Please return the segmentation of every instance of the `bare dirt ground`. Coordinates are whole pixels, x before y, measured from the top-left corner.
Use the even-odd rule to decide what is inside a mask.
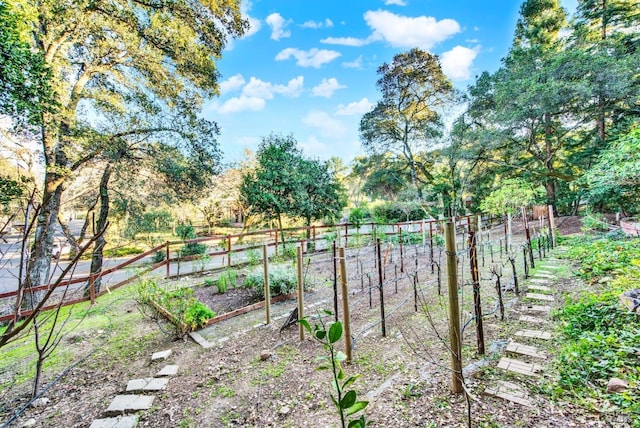
[[[446,316],[446,278],[442,277],[442,295],[438,295],[437,270],[431,275],[428,249],[419,245],[405,247],[401,263],[398,246],[384,248],[386,258],[384,286],[386,337],[382,335],[377,271],[372,246],[348,252],[347,259],[353,342],[353,363],[345,366],[346,375],[362,374],[354,386],[361,398],[371,401],[364,414],[374,427],[465,427],[469,416],[474,427],[609,427],[626,426],[607,414],[596,414],[566,403],[552,401],[541,393],[544,382],[553,382],[554,374],[551,365],[540,379],[529,380],[506,375],[496,369],[501,347],[523,324],[517,321],[518,298],[511,291],[505,295],[506,321],[491,315],[484,318],[487,355],[477,355],[475,325],[471,321],[463,333],[463,360],[465,366],[474,364],[480,367],[465,379],[470,396],[451,394]],[[215,346],[206,350],[189,339],[176,340],[160,333],[158,324],[142,317],[117,355],[98,349],[87,359],[71,369],[47,391],[42,400],[22,413],[14,426],[57,427],[88,427],[93,419],[101,417],[115,395],[123,392],[129,379],[151,377],[167,363],[180,365],[178,376],[172,378],[166,390],[157,394],[152,409],[141,413],[139,427],[335,427],[340,423],[329,397],[331,390],[330,372],[316,370],[318,356],[326,355],[321,346],[307,337],[299,342],[297,325],[280,332],[282,318],[265,327],[263,311],[256,311],[217,324],[201,334]],[[305,276],[310,288],[305,294],[305,303],[316,308],[333,309],[333,260],[325,253],[310,258]],[[483,390],[498,379],[522,381],[528,387],[536,407],[528,408],[485,395]],[[205,299],[219,314],[253,298],[245,289],[218,295],[207,287]],[[496,249],[493,264],[488,251],[484,251],[485,265],[482,272],[483,312],[489,315],[495,307],[494,283],[487,269],[504,262]],[[70,348],[72,355],[84,355],[91,350],[91,335],[108,339],[110,333],[103,331],[64,340],[63,345]],[[461,292],[463,321],[470,321],[473,312],[470,286],[463,286]],[[556,296],[574,292],[583,285],[566,276],[556,282]],[[5,398],[5,409],[16,409],[27,400],[16,387],[11,396]],[[174,352],[165,363],[151,363],[151,353],[170,348]],[[297,303],[289,301],[274,306],[274,316],[285,316]],[[559,225],[564,235],[580,229],[575,220],[565,219]],[[468,262],[462,252],[462,283],[469,281]],[[135,302],[125,301],[117,310],[136,311]],[[551,341],[546,347],[552,355],[557,342]],[[414,298],[414,283],[418,290],[418,311]],[[266,351],[271,356],[263,361],[260,356]],[[446,264],[439,258],[443,271]],[[369,295],[369,280],[373,287]]]

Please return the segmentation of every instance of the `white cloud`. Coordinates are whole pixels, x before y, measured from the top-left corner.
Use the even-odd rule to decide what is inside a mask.
[[[471,76],[470,68],[478,53],[479,47],[472,49],[460,46],[457,46],[449,51],[445,52],[441,55],[441,63],[443,72],[450,78],[453,80],[468,80]]]
[[[348,115],[360,115],[364,114],[368,112],[373,108],[374,104],[372,103],[366,97],[358,101],[350,103],[345,106],[341,103],[336,110],[336,114],[345,116]]]
[[[299,143],[300,146],[306,155],[314,155],[321,156],[326,154],[329,148],[326,144],[319,141],[316,136],[310,135],[307,140]]]
[[[275,94],[279,94],[291,97],[296,97],[300,95],[303,89],[303,84],[304,80],[303,76],[298,76],[298,77],[290,80],[287,85],[277,84],[273,84],[254,77],[251,77],[250,81],[243,87],[242,94],[243,96],[259,98],[266,100],[273,99]]]
[[[408,17],[397,15],[387,11],[377,10],[379,11],[368,11],[363,15],[368,26],[374,31],[374,35],[381,37],[391,45],[395,47],[409,48],[418,47],[427,50],[431,49],[434,45],[447,39],[461,30],[460,26],[454,19],[444,19],[437,22],[435,18],[426,16],[414,17]]]
[[[333,22],[329,19],[328,18],[323,21],[315,21],[311,20],[304,22],[301,26],[301,27],[306,28],[310,28],[314,29],[323,28],[323,27],[330,28],[334,26]]]
[[[316,110],[312,110],[302,119],[302,123],[312,128],[318,129],[323,136],[334,138],[344,135],[346,130],[342,123],[335,119],[325,112]]]
[[[320,40],[321,43],[347,46],[358,47],[366,45],[371,43],[371,42],[379,39],[379,37],[374,37],[370,36],[369,38],[363,39],[351,37],[328,37]]]
[[[238,73],[238,74],[234,75],[220,83],[220,91],[221,95],[240,89],[246,82],[242,75]]]
[[[328,78],[330,79],[323,78],[320,84],[312,88],[312,95],[315,96],[330,98],[336,90],[346,88],[346,86],[339,83],[336,78]]]
[[[348,62],[344,62],[343,61],[342,66],[346,68],[353,68],[358,69],[362,68],[362,66],[363,56],[361,55],[353,61]]]
[[[336,51],[314,48],[308,51],[305,51],[293,48],[287,48],[278,53],[275,58],[277,60],[286,60],[293,56],[297,61],[297,65],[304,67],[311,67],[318,68],[323,64],[328,63],[342,55]]]
[[[286,20],[278,13],[273,13],[268,15],[265,21],[271,28],[272,32],[271,39],[278,41],[282,38],[286,38],[291,36],[290,31],[285,30],[286,26],[291,22]]]
[[[391,5],[406,6],[407,3],[403,0],[385,0],[385,5]]]
[[[232,113],[243,111],[259,111],[264,109],[266,103],[264,99],[256,97],[250,97],[243,95],[241,96],[232,98],[226,101],[222,106],[217,109],[218,112],[223,114]]]

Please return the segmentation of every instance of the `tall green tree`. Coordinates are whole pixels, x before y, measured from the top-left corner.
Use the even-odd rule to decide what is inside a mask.
[[[436,143],[443,131],[442,112],[453,102],[454,92],[452,84],[442,71],[439,59],[436,55],[415,48],[407,52],[396,55],[391,63],[380,66],[377,71],[380,76],[377,85],[382,97],[371,112],[365,114],[361,120],[359,130],[363,146],[369,154],[389,154],[408,166],[412,185],[422,198],[421,184],[428,182],[430,176],[427,166],[419,160],[419,154]]]
[[[218,91],[216,62],[220,57],[227,38],[241,35],[248,24],[241,17],[239,0],[145,2],[136,0],[94,1],[82,0],[71,5],[52,0],[45,0],[36,4],[23,0],[8,0],[9,11],[24,11],[25,20],[22,24],[31,37],[28,42],[31,51],[43,57],[45,67],[51,71],[50,83],[55,95],[56,111],[43,111],[40,118],[42,143],[46,170],[41,207],[36,233],[36,241],[29,265],[29,285],[44,284],[48,275],[55,220],[58,216],[62,191],[79,168],[102,153],[114,139],[127,138],[142,141],[161,140],[204,158],[217,156],[216,137],[218,130],[215,124],[199,118],[198,114],[203,98],[216,95]]]
[[[343,189],[329,169],[328,163],[305,158],[300,150],[294,137],[272,134],[263,139],[256,154],[256,168],[243,176],[240,192],[243,204],[248,207],[250,214],[259,215],[268,220],[276,220],[281,231],[283,227],[283,217],[302,218],[308,226],[312,221],[327,217],[337,218],[346,204]]]

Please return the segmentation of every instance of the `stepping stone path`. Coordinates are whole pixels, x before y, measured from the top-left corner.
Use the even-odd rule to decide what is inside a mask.
[[[527,303],[521,303],[518,321],[530,325],[535,325],[538,329],[523,328],[515,332],[515,336],[527,340],[527,342],[546,341],[552,338],[551,332],[544,330],[544,326],[547,324],[552,307],[549,305],[556,301],[553,295],[553,282],[556,277],[554,271],[561,268],[555,264],[561,261],[557,259],[550,258],[540,263],[540,267],[527,282],[527,292],[523,298],[548,303],[543,305]],[[504,351],[512,357],[502,357],[499,361],[497,367],[502,370],[513,375],[522,375],[530,377],[536,377],[545,369],[542,364],[548,357],[547,353],[535,346],[535,343],[520,343],[516,341],[511,341]],[[527,407],[535,407],[536,405],[529,396],[526,387],[517,383],[499,380],[496,384],[485,389],[485,393]]]
[[[90,428],[133,428],[137,426],[138,422],[138,415],[134,413],[151,408],[155,399],[155,395],[146,395],[145,393],[161,391],[165,389],[170,380],[170,377],[177,374],[179,365],[168,365],[163,368],[152,378],[133,379],[128,381],[126,388],[126,392],[137,392],[140,394],[124,394],[116,396],[104,413],[107,417],[100,419],[95,419],[90,426]],[[162,361],[167,359],[173,351],[169,350],[154,353],[151,358],[152,361]]]

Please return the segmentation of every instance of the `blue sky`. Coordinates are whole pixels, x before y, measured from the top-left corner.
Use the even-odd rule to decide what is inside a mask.
[[[459,89],[464,89],[483,71],[496,71],[510,46],[521,2],[509,0],[322,0],[243,0],[243,14],[251,21],[251,28],[243,38],[231,41],[219,62],[221,96],[206,102],[203,115],[208,119],[216,121],[221,128],[220,143],[225,162],[241,160],[245,148],[255,151],[262,138],[273,132],[293,135],[307,156],[322,159],[339,156],[347,163],[357,155],[363,154],[358,136],[358,126],[361,118],[381,97],[375,86],[378,76],[376,70],[382,64],[391,62],[394,55],[417,47],[439,55],[445,73]],[[575,8],[576,0],[561,0],[563,5],[571,14]]]

